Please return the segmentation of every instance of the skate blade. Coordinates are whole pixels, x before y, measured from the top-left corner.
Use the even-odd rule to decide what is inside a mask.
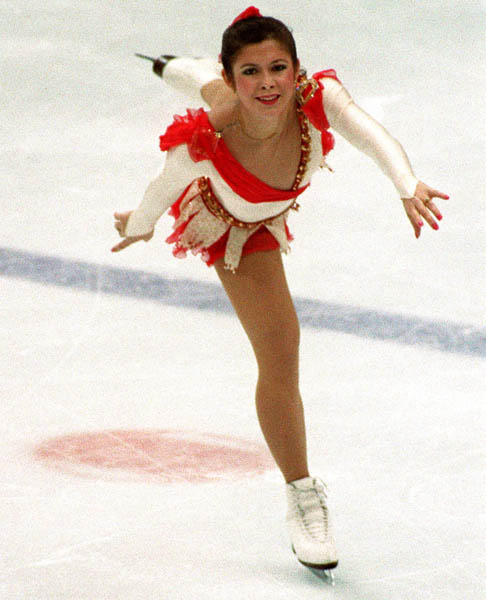
[[[140,58],[148,60],[155,63],[156,59],[148,56],[137,53],[135,53],[135,57],[136,56]]]
[[[338,561],[331,563],[320,565],[309,563],[304,562],[299,559],[298,559],[300,563],[309,568],[318,571],[330,571],[334,569],[338,566]]]
[[[338,561],[326,564],[320,565],[313,564],[304,562],[297,557],[300,563],[311,571],[314,575],[320,579],[329,583],[333,586],[335,586],[335,580],[334,573],[331,571],[338,566]],[[292,551],[296,554],[295,549],[292,544]]]
[[[320,580],[325,582],[333,587],[336,585],[334,574],[332,570],[322,569],[318,569],[304,565]]]

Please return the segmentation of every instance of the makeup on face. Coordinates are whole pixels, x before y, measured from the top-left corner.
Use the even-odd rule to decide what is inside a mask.
[[[295,87],[295,69],[289,54],[279,42],[270,39],[260,43],[246,46],[242,49],[233,66],[234,88],[244,106],[249,108],[257,103],[259,107],[271,108],[281,105],[286,105],[289,100],[294,97]]]

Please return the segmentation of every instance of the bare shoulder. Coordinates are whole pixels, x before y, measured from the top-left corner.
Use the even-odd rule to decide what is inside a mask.
[[[216,131],[221,131],[223,130],[235,121],[236,116],[237,102],[236,100],[232,100],[220,104],[210,110],[208,114],[208,118]]]

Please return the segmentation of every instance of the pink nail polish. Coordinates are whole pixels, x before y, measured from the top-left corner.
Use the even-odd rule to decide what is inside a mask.
[[[418,224],[419,227],[423,227],[424,224],[421,220]]]
[[[439,228],[439,227],[435,222],[432,227],[433,227],[434,230],[438,230]]]
[[[438,214],[437,217],[438,220],[442,220],[443,218],[444,217],[440,214]]]

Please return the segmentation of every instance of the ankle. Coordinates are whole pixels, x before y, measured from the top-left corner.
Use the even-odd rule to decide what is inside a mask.
[[[295,483],[300,482],[298,481],[304,480],[311,477],[310,476],[308,470],[307,470],[299,472],[296,477],[295,475],[297,474],[293,473],[289,477],[285,477],[285,480],[286,484]]]

